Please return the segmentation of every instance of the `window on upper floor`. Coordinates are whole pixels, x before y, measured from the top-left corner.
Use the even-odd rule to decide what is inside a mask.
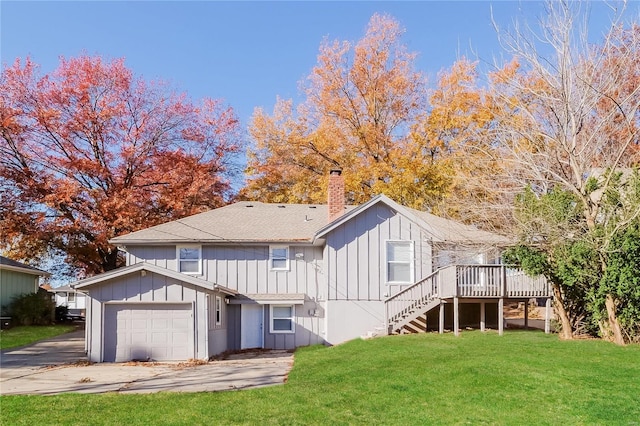
[[[76,298],[76,297],[75,293],[73,293],[69,292],[68,295],[67,301],[70,302],[75,302]]]
[[[270,333],[294,333],[294,327],[295,321],[294,322],[295,305],[270,305]]]
[[[387,272],[387,283],[398,284],[410,284],[414,282],[413,253],[413,241],[387,241],[386,248]]]
[[[201,266],[202,260],[201,255],[202,253],[201,246],[177,246],[178,271],[183,273],[197,275],[201,275]]]
[[[289,247],[285,246],[270,246],[269,255],[269,262],[271,270],[289,270]]]

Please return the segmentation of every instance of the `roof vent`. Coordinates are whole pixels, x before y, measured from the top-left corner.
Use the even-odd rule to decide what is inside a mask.
[[[312,209],[316,209],[317,207],[318,206],[310,205],[309,208]]]
[[[278,205],[278,208],[284,208],[287,206],[283,205]]]
[[[248,208],[255,207],[251,204],[249,204],[245,206]]]

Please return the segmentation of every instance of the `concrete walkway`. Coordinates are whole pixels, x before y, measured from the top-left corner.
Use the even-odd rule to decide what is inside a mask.
[[[84,331],[79,331],[63,335],[21,348],[0,351],[0,395],[23,394],[49,395],[70,392],[87,393],[117,392],[122,393],[150,393],[162,391],[185,392],[204,392],[259,387],[284,383],[293,363],[293,354],[283,351],[256,352],[233,355],[226,360],[203,363],[111,363],[89,364],[84,353]]]

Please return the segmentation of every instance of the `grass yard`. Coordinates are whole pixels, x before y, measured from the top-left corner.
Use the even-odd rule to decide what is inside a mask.
[[[460,336],[429,334],[385,337],[366,341],[357,340],[331,348],[319,347],[304,348],[296,352],[294,367],[286,385],[252,390],[188,394],[161,393],[144,395],[90,395],[72,394],[53,396],[0,396],[0,421],[3,425],[66,424],[116,425],[183,424],[381,424],[418,425],[431,424],[640,425],[640,346],[620,347],[600,341],[560,341],[556,336],[533,332],[509,332],[501,337],[494,333],[485,334],[473,331]]]
[[[72,325],[52,325],[50,326],[20,326],[0,331],[0,349],[6,349],[26,345],[41,340],[49,338],[75,330],[77,328]]]

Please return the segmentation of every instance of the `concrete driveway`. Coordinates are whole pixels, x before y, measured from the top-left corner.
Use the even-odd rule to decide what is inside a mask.
[[[31,394],[48,395],[71,392],[84,393],[116,392],[121,393],[150,393],[162,391],[183,392],[204,392],[259,387],[284,383],[293,363],[293,355],[285,351],[265,351],[236,354],[225,360],[202,363],[111,363],[89,364],[84,353],[84,331],[78,331],[42,341],[25,347],[0,351],[0,395]]]

